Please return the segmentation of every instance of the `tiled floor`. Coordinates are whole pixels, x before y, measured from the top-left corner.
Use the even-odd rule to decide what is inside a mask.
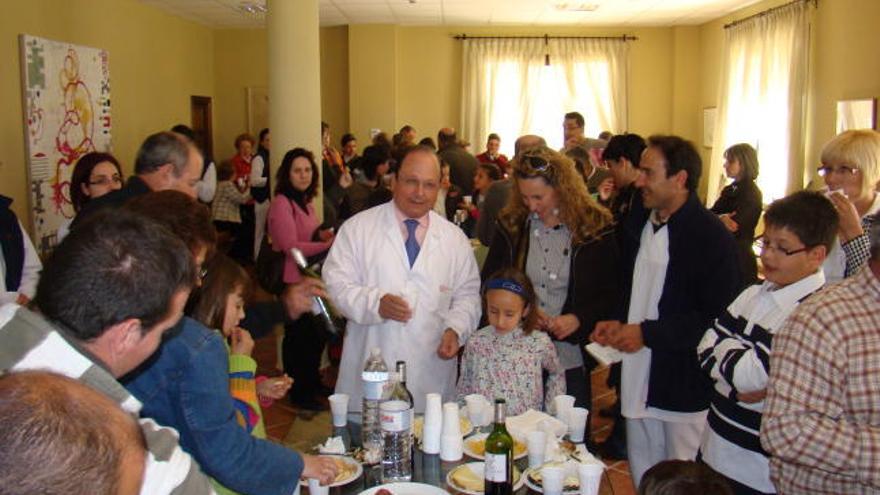
[[[327,432],[331,430],[329,413],[300,412],[285,401],[277,401],[272,407],[263,409],[267,433],[270,438],[302,451],[310,450],[314,445],[325,441]],[[276,368],[277,356],[275,336],[271,335],[257,340],[254,352],[260,374],[275,375],[280,373]],[[635,493],[632,483],[627,462],[619,461],[609,464],[608,473],[614,495],[631,495]],[[614,402],[614,392],[608,389],[605,384],[608,369],[598,369],[591,375],[594,395],[592,411],[598,411]],[[610,432],[611,425],[609,420],[594,413],[591,428],[594,440],[603,440]]]

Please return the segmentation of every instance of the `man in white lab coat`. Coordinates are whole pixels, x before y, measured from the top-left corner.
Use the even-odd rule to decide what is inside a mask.
[[[332,300],[348,320],[336,392],[350,395],[349,410],[360,411],[362,398],[361,372],[371,349],[378,346],[390,370],[399,359],[407,362],[407,386],[414,398],[416,412],[424,412],[426,393],[442,393],[444,401],[454,399],[457,352],[477,325],[481,313],[479,272],[470,242],[460,229],[432,211],[439,190],[440,170],[438,158],[430,148],[416,147],[405,156],[394,180],[392,201],[359,213],[342,226],[325,262],[323,276]]]

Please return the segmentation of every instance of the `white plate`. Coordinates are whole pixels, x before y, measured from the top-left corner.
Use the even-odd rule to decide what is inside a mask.
[[[478,491],[474,491],[468,490],[454,483],[452,475],[455,471],[466,467],[472,470],[477,477],[483,478],[484,474],[484,462],[472,462],[457,467],[451,470],[447,475],[446,479],[447,485],[457,492],[469,495],[481,495],[485,494],[482,490]],[[513,491],[515,492],[522,487],[525,481],[525,477],[523,473],[518,473],[520,474],[519,478],[513,487]],[[514,471],[518,471],[516,467],[514,467]]]
[[[578,480],[578,488],[571,488],[567,489],[563,486],[563,494],[576,495],[580,493],[579,478],[578,478],[577,467],[578,463],[574,461],[567,461],[564,466],[566,470],[566,477],[572,476]],[[542,486],[533,483],[529,476],[533,471],[540,471],[541,465],[536,468],[527,468],[522,477],[525,481],[525,484],[532,490],[539,493],[543,493]]]
[[[328,457],[341,460],[347,464],[355,468],[354,474],[346,478],[344,478],[327,486],[329,487],[336,487],[348,484],[358,479],[361,475],[363,471],[362,465],[354,459],[350,457],[336,456],[324,456],[318,455],[321,457]],[[300,486],[308,486],[307,480],[304,479],[300,481]]]
[[[489,434],[483,433],[485,434],[478,434],[468,438],[463,441],[463,452],[470,457],[476,459],[483,460],[485,456],[475,452],[472,448],[471,443],[473,442],[484,443]],[[514,460],[518,460],[524,458],[528,455],[528,451],[526,447],[520,454],[514,454]],[[525,448],[525,444],[522,444]]]
[[[422,483],[406,482],[390,483],[381,485],[362,491],[357,495],[374,495],[379,489],[387,489],[394,495],[448,495],[449,492],[438,487]]]

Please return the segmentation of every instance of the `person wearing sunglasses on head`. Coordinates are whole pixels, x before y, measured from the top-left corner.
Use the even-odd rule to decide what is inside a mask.
[[[515,267],[525,272],[534,285],[538,296],[538,328],[547,332],[552,338],[564,370],[567,393],[575,397],[575,406],[590,408],[591,389],[589,376],[586,372],[583,348],[594,325],[611,314],[618,298],[618,252],[611,214],[590,196],[582,179],[570,158],[545,146],[537,146],[518,153],[511,163],[511,192],[506,206],[499,214],[488,256],[482,271],[483,280],[501,268]]]
[[[817,173],[824,178],[826,187],[825,191],[838,213],[840,220],[837,239],[823,266],[826,278],[831,283],[853,275],[864,265],[870,255],[869,231],[875,220],[875,215],[880,209],[880,195],[876,193],[877,184],[880,179],[880,133],[872,130],[850,130],[837,135],[824,146],[821,155],[821,165]]]

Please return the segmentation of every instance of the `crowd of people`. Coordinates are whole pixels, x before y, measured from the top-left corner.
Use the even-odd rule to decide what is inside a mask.
[[[552,409],[552,398],[565,393],[590,410],[595,347],[612,364],[608,379],[620,402],[602,413],[615,418],[611,436],[601,445],[586,437],[587,448],[607,458],[626,459],[640,493],[865,493],[880,491],[880,306],[880,228],[874,228],[879,202],[880,132],[845,131],[824,145],[819,170],[825,190],[795,192],[765,206],[756,180],[760,171],[755,148],[739,143],[723,151],[728,184],[710,209],[696,196],[703,166],[695,145],[676,135],[585,137],[583,116],[573,111],[563,117],[564,147],[554,151],[540,135],[519,136],[510,159],[499,152],[501,137],[490,133],[484,151],[475,155],[450,127],[418,142],[416,128],[406,125],[391,138],[379,132],[358,155],[358,139],[345,133],[337,151],[325,122],[321,153],[301,148],[287,150],[275,175],[269,173],[270,130],[235,138],[236,155],[218,163],[202,153],[185,125],[147,137],[138,151],[132,176],[125,181],[117,158],[97,151],[80,157],[69,186],[77,217],[62,229],[60,242],[43,265],[5,197],[0,205],[4,305],[0,307],[0,428],[0,483],[12,493],[201,493],[290,494],[304,477],[328,483],[336,476],[336,463],[267,441],[262,409],[281,399],[305,410],[323,410],[331,389],[320,374],[322,355],[339,362],[334,391],[350,395],[349,411],[360,412],[363,363],[377,346],[387,362],[405,361],[416,413],[424,413],[426,393],[440,393],[447,402],[474,393],[507,399],[510,414]],[[265,332],[261,320],[284,324],[282,375],[257,377],[253,340]],[[263,306],[252,302],[254,264],[268,248],[277,253],[280,287]],[[334,339],[311,312],[314,295],[329,298],[345,321],[344,338]],[[293,256],[296,249],[321,269],[323,281],[300,274]],[[473,251],[479,243],[489,251],[481,266]],[[324,219],[316,214],[317,199],[323,199]]]

